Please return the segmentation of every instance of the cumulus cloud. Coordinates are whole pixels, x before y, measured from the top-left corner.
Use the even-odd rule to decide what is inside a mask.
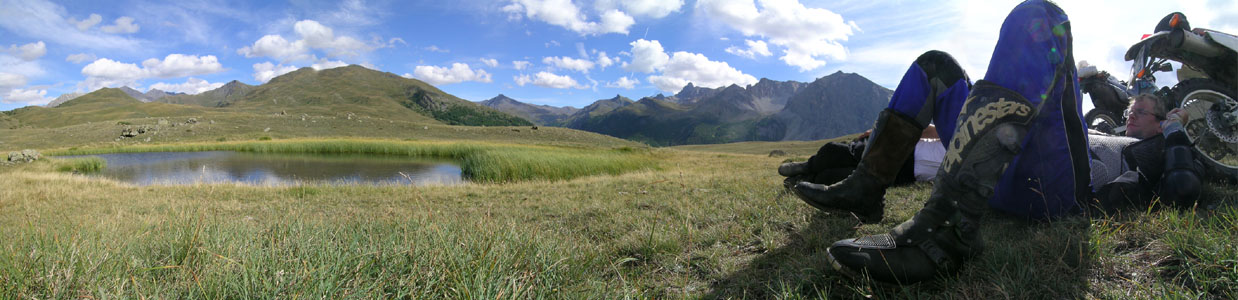
[[[646,79],[659,89],[668,92],[677,92],[690,82],[697,86],[712,88],[727,86],[733,84],[744,86],[757,83],[757,79],[734,68],[725,62],[712,61],[702,54],[679,51],[674,53],[670,59],[662,69],[662,74],[650,76]]]
[[[26,61],[32,61],[46,55],[46,44],[42,41],[38,41],[38,42],[26,44],[20,46],[12,45],[8,48],[8,52]]]
[[[428,51],[435,52],[444,53],[448,53],[451,51],[447,49],[445,49],[439,48],[439,47],[435,45],[430,46],[423,48]]]
[[[85,88],[92,90],[104,87],[131,86],[136,85],[137,81],[146,78],[173,78],[209,74],[224,71],[223,67],[214,55],[200,56],[177,54],[170,54],[161,60],[154,58],[143,61],[141,68],[136,64],[119,62],[105,58],[96,60],[82,68],[81,73],[87,77],[83,83]]]
[[[162,60],[153,58],[143,61],[143,67],[148,73],[148,77],[167,78],[182,77],[207,74],[220,72],[224,70],[222,66],[214,55],[198,56],[178,54],[170,54]]]
[[[139,25],[133,23],[134,19],[131,17],[123,16],[116,19],[112,25],[108,25],[100,27],[103,32],[115,34],[120,33],[135,33],[141,29]],[[92,17],[94,16],[92,13]]]
[[[303,20],[294,23],[294,32],[302,39],[291,41],[279,35],[265,35],[252,45],[238,49],[236,53],[249,57],[259,57],[264,56],[279,59],[283,62],[317,60],[316,56],[310,53],[313,48],[326,52],[327,57],[348,57],[357,56],[362,52],[369,51],[385,45],[373,46],[365,43],[355,38],[347,36],[336,36],[333,30],[313,20]]]
[[[102,21],[102,17],[97,14],[91,14],[88,18],[79,21],[74,18],[69,18],[67,21],[81,31],[85,31],[94,26],[98,24]]]
[[[513,61],[512,63],[514,68],[517,70],[523,70],[527,68],[531,65],[531,62],[525,61]]]
[[[802,71],[812,70],[825,65],[824,58],[845,59],[848,52],[839,42],[846,41],[857,27],[854,22],[846,22],[840,15],[825,9],[815,8],[807,8],[797,1],[777,0],[759,0],[760,8],[751,0],[703,0],[697,2],[696,7],[702,12],[702,16],[726,25],[748,37],[765,37],[770,44],[783,47],[784,55],[779,58],[789,65],[797,67]]]
[[[162,82],[151,85],[150,89],[157,89],[169,92],[173,92],[189,94],[197,94],[222,87],[225,83],[211,83],[208,81],[201,79],[190,77],[186,82],[177,84],[171,84]]]
[[[627,71],[649,73],[659,70],[668,62],[669,58],[661,44],[656,40],[651,41],[642,39],[630,43],[632,50],[632,59],[630,63],[625,63],[623,67]]]
[[[607,11],[613,9],[620,8],[627,13],[633,16],[640,17],[646,17],[656,19],[662,18],[680,9],[685,2],[681,0],[627,0],[623,1],[613,0],[603,0],[595,2],[595,8],[599,11]]]
[[[414,71],[413,77],[436,86],[441,85],[458,83],[466,81],[474,81],[487,83],[491,82],[491,75],[484,70],[480,69],[473,70],[468,64],[460,63],[453,63],[451,68],[435,66],[417,66]]]
[[[545,57],[542,63],[558,68],[577,71],[584,73],[588,73],[588,71],[594,67],[594,62],[586,59],[578,59],[567,57]]]
[[[78,53],[79,54],[74,54],[67,56],[65,60],[68,62],[72,62],[78,64],[88,61],[92,61],[98,59],[94,54]]]
[[[480,59],[486,66],[491,67],[496,67],[500,64],[499,63],[496,59],[492,59],[482,58]]]
[[[636,85],[640,83],[640,81],[636,79],[631,79],[625,76],[615,80],[617,81],[607,83],[606,87],[613,88],[633,89]]]
[[[730,47],[724,50],[732,54],[753,59],[757,56],[771,56],[772,52],[768,48],[768,44],[764,41],[745,40],[745,44],[747,45],[747,49],[742,48],[735,46]]]
[[[18,74],[0,72],[0,89],[6,89],[18,87],[23,86],[28,82],[25,76]]]
[[[543,71],[533,75],[524,75],[514,76],[514,80],[517,85],[522,86],[530,83],[534,85],[543,87],[561,89],[575,88],[578,89],[587,89],[589,86],[578,84],[578,82],[569,76],[563,75],[558,75],[548,72]]]
[[[265,83],[278,76],[295,71],[299,68],[292,66],[286,66],[281,64],[277,65],[270,62],[264,62],[253,65],[254,73],[254,79],[262,83]]]
[[[1,102],[6,103],[23,103],[29,105],[44,105],[52,101],[54,99],[46,97],[47,91],[42,89],[11,89]]]
[[[564,28],[583,35],[595,35],[611,33],[619,33],[626,34],[635,21],[630,15],[616,9],[601,11],[598,17],[600,22],[586,20],[587,16],[570,0],[513,0],[510,4],[503,7],[503,11],[509,13],[509,20],[518,20],[524,17]]]
[[[618,62],[618,59],[616,58],[609,57],[606,52],[602,51],[597,53],[597,59],[596,63],[599,68],[604,70],[607,67],[613,65]]]

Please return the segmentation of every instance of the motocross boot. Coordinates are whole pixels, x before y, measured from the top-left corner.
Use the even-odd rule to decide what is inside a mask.
[[[808,162],[788,162],[781,164],[778,168],[778,173],[782,176],[786,177],[790,177],[803,174],[807,171]]]
[[[883,197],[886,189],[895,179],[902,166],[911,154],[923,130],[915,121],[891,109],[886,109],[881,112],[875,124],[866,148],[857,167],[844,180],[828,186],[809,182],[799,182],[793,189],[798,196],[809,205],[824,211],[841,211],[853,213],[864,223],[878,222],[882,219],[884,212],[884,204]]]
[[[912,218],[885,234],[837,241],[827,250],[831,264],[835,269],[852,276],[866,274],[875,280],[901,284],[908,284],[931,279],[939,274],[947,274],[957,271],[961,264],[982,251],[984,247],[978,231],[982,215],[988,206],[987,201],[993,194],[1000,177],[1022,147],[1021,143],[1027,133],[1027,124],[1034,115],[1034,108],[1018,93],[985,81],[979,81],[964,104],[958,125],[933,185],[933,189],[924,207]]]

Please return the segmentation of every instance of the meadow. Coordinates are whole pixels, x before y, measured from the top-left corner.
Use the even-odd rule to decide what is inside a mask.
[[[51,129],[26,128],[4,131],[0,148],[31,147],[49,154],[214,150],[375,153],[450,158],[491,179],[454,186],[315,186],[263,187],[236,185],[138,186],[80,175],[99,163],[46,158],[33,163],[0,165],[0,282],[0,298],[258,298],[541,298],[564,299],[672,298],[832,299],[837,298],[1188,298],[1222,299],[1238,297],[1238,211],[1234,186],[1214,185],[1205,190],[1206,210],[1156,209],[1090,219],[1080,216],[1035,223],[993,213],[985,219],[983,234],[989,249],[955,276],[907,287],[849,279],[827,267],[825,250],[834,240],[883,232],[913,215],[929,194],[927,183],[892,188],[887,194],[887,218],[878,224],[861,225],[850,216],[818,212],[784,191],[774,167],[788,159],[806,159],[823,141],[650,148],[612,138],[556,128],[435,126],[378,119],[310,118],[217,115],[200,117],[198,125],[161,130],[152,140],[97,137],[91,131],[117,132],[118,124]],[[776,148],[790,156],[769,157]],[[138,125],[154,119],[126,120]]]

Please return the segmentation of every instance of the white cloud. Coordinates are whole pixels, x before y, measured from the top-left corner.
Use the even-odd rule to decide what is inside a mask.
[[[725,51],[732,54],[753,59],[758,55],[763,56],[771,56],[772,52],[768,48],[766,41],[761,41],[745,40],[745,44],[747,45],[747,49],[740,48],[736,46],[728,47]]]
[[[599,16],[601,23],[586,20],[586,16],[581,11],[571,0],[513,0],[510,5],[503,6],[502,11],[509,13],[509,20],[518,20],[522,17],[545,22],[549,24],[562,27],[582,35],[595,35],[611,33],[618,33],[627,34],[629,27],[635,23],[634,19],[625,13],[615,9],[603,11]]]
[[[19,46],[15,45],[11,45],[7,51],[26,61],[32,61],[46,55],[46,45],[42,40],[35,43],[31,43]]]
[[[65,60],[68,62],[72,62],[78,64],[88,61],[92,61],[98,59],[94,54],[78,53],[79,54],[74,54],[67,56]]]
[[[266,35],[261,38],[252,45],[238,49],[237,53],[249,58],[265,56],[280,59],[286,61],[307,60],[311,60],[312,56],[308,53],[308,49],[303,41],[290,42],[279,35]]]
[[[25,76],[18,74],[0,72],[0,89],[13,88],[23,86],[28,82]]]
[[[169,92],[173,92],[191,94],[197,94],[222,87],[225,83],[211,83],[205,80],[191,77],[184,83],[174,84],[164,83],[162,82],[151,85],[150,89],[157,89]]]
[[[178,54],[170,54],[162,60],[153,58],[143,61],[142,65],[147,73],[147,77],[168,78],[182,77],[215,73],[225,70],[214,55],[198,56]]]
[[[607,67],[615,64],[619,59],[607,56],[607,53],[603,51],[597,53],[597,59],[596,63],[599,68],[603,70]]]
[[[295,32],[301,36],[306,46],[313,48],[327,50],[329,56],[357,56],[359,51],[367,51],[373,48],[355,38],[347,36],[335,36],[333,30],[313,20],[303,20],[295,23],[294,28]]]
[[[81,70],[82,74],[87,76],[81,87],[92,91],[103,87],[136,86],[138,80],[149,78],[173,78],[216,73],[224,70],[214,55],[198,56],[178,54],[170,54],[161,60],[154,58],[143,61],[141,67],[135,64],[118,62],[106,58],[98,59],[87,65]]]
[[[102,58],[90,63],[81,70],[82,74],[87,76],[86,80],[82,83],[86,89],[91,91],[106,87],[134,86],[139,79],[146,78],[148,73],[140,67],[135,64],[118,62],[106,58]]]
[[[333,61],[322,59],[317,62],[309,66],[316,70],[330,69],[347,66],[350,65],[342,61]],[[374,68],[368,67],[366,67],[372,69]]]
[[[543,87],[561,89],[575,88],[578,89],[586,89],[590,86],[581,85],[569,76],[563,75],[558,75],[543,71],[532,76],[528,75],[515,76],[513,79],[517,85],[522,86],[532,83],[531,84]]]
[[[712,61],[702,54],[679,51],[674,53],[669,62],[665,65],[662,75],[655,75],[647,77],[649,81],[662,91],[671,92],[677,92],[690,82],[697,86],[712,88],[727,86],[733,84],[744,86],[757,83],[757,79],[730,66],[725,62]]]
[[[30,0],[28,1],[6,1],[1,4],[4,8],[0,10],[0,28],[7,30],[8,34],[23,36],[32,39],[40,39],[51,44],[77,47],[95,50],[104,49],[133,52],[142,51],[143,41],[97,32],[88,32],[78,29],[77,25],[82,23],[70,23],[66,16],[66,10],[63,6],[44,0]]]
[[[599,11],[605,11],[616,8],[621,8],[627,13],[637,17],[646,17],[655,19],[659,19],[679,10],[685,2],[681,0],[630,0],[621,1],[611,0],[602,0],[595,2],[595,8]]]
[[[47,91],[42,89],[11,89],[1,102],[6,103],[23,103],[27,105],[44,105],[52,101],[54,99],[46,97]]]
[[[313,49],[323,50],[328,57],[352,57],[364,52],[385,46],[386,44],[375,46],[367,44],[355,38],[347,36],[336,36],[333,30],[313,20],[301,20],[294,24],[294,32],[302,39],[291,41],[279,35],[265,35],[252,45],[238,49],[237,53],[249,57],[259,57],[264,56],[279,59],[284,62],[295,61],[310,61],[318,58],[309,52]],[[431,46],[433,51],[437,50],[436,46]]]
[[[620,78],[613,82],[607,83],[606,87],[613,88],[633,89],[636,85],[640,83],[640,81],[636,79],[631,79],[625,76]]]
[[[542,63],[558,68],[578,71],[584,73],[588,73],[588,71],[594,67],[594,62],[584,59],[578,59],[567,57],[545,57]]]
[[[433,45],[423,48],[428,51],[435,52],[444,53],[448,53],[451,51],[449,50],[440,48],[436,45]]]
[[[451,68],[434,66],[417,66],[414,71],[413,77],[431,84],[437,86],[441,85],[458,83],[466,81],[474,81],[487,83],[491,82],[491,75],[484,70],[480,69],[474,70],[469,65],[462,63],[453,63]]]
[[[103,32],[115,34],[120,33],[135,33],[141,29],[139,25],[133,23],[134,19],[131,17],[123,16],[116,19],[113,25],[107,25],[100,28]]]
[[[499,63],[496,59],[492,59],[482,58],[480,59],[486,66],[491,67],[496,67],[500,64]]]
[[[798,67],[802,71],[812,70],[827,64],[823,59],[827,57],[842,60],[847,58],[847,51],[840,43],[853,34],[853,29],[858,29],[854,22],[845,22],[842,16],[826,9],[814,8],[807,8],[797,1],[781,0],[759,0],[760,10],[752,0],[703,0],[697,2],[696,7],[704,13],[700,16],[725,24],[747,36],[766,37],[769,43],[783,47],[784,55],[779,58],[789,65]]]
[[[648,73],[654,72],[662,68],[668,62],[669,58],[662,46],[657,40],[650,41],[642,39],[629,43],[632,47],[631,53],[633,57],[630,63],[624,64],[624,69],[630,71]]]
[[[513,61],[512,63],[514,68],[517,70],[523,70],[527,68],[531,65],[531,63],[527,61]]]
[[[272,79],[281,75],[295,71],[299,68],[292,66],[276,65],[269,62],[264,62],[253,65],[254,73],[254,79],[262,83],[265,83]]]
[[[94,26],[98,24],[102,21],[102,17],[97,14],[91,14],[88,18],[83,20],[79,21],[74,18],[69,18],[67,21],[72,24],[81,31],[85,31]]]

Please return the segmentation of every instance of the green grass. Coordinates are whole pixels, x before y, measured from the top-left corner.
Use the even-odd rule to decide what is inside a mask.
[[[260,140],[260,142],[229,142],[124,146],[100,148],[78,148],[48,151],[47,155],[80,155],[127,152],[237,151],[263,153],[361,154],[459,160],[463,175],[477,182],[506,182],[532,180],[563,180],[592,175],[616,175],[620,173],[656,167],[657,158],[648,150],[590,148],[576,148],[472,142],[443,142],[342,139],[305,139],[274,141]]]
[[[928,184],[893,187],[887,193],[887,218],[878,224],[860,225],[849,216],[818,212],[782,190],[775,167],[787,157],[768,157],[760,147],[791,148],[784,144],[708,146],[697,150],[533,145],[496,142],[454,142],[421,140],[321,139],[241,142],[97,147],[42,152],[58,154],[119,150],[227,147],[271,151],[346,151],[441,157],[474,151],[502,154],[509,162],[546,156],[598,154],[652,158],[658,167],[558,180],[516,180],[495,184],[472,183],[456,186],[324,186],[260,187],[233,185],[137,186],[57,172],[53,160],[0,167],[0,258],[0,298],[547,298],[558,299],[695,298],[813,299],[992,298],[1189,298],[1226,299],[1238,296],[1238,211],[1234,186],[1213,186],[1204,192],[1208,204],[1218,204],[1216,210],[1150,210],[1094,219],[1075,217],[1034,224],[995,213],[985,217],[982,234],[988,248],[955,276],[903,288],[847,278],[827,267],[825,251],[834,240],[884,232],[915,214],[929,194]]]
[[[85,173],[98,172],[106,167],[106,162],[104,159],[97,157],[81,157],[79,158],[56,159],[56,165],[55,169],[60,172]]]

